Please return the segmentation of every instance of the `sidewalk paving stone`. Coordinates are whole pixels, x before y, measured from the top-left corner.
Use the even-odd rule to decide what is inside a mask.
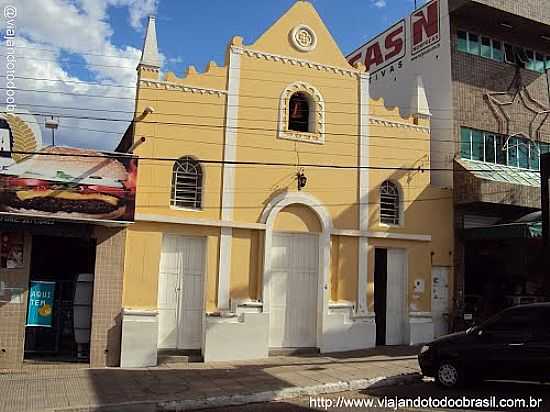
[[[9,371],[0,371],[0,412],[35,411],[119,411],[123,412],[173,410],[180,410],[203,406],[240,404],[257,400],[285,399],[290,397],[339,391],[355,386],[371,385],[375,379],[419,372],[416,360],[417,348],[402,347],[398,348],[383,348],[343,354],[290,356],[278,356],[255,361],[176,364],[163,365],[154,368],[128,369],[113,368],[95,369],[78,368],[74,366],[27,364],[21,370]]]

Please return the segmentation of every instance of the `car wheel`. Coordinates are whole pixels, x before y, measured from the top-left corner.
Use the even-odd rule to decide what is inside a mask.
[[[458,366],[454,362],[448,361],[442,361],[439,365],[437,369],[436,376],[436,382],[440,385],[446,388],[451,388],[459,386],[462,384],[462,372]]]

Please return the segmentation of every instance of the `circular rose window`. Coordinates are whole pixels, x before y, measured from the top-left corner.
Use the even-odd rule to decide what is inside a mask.
[[[299,25],[294,28],[291,33],[291,39],[293,44],[298,50],[303,51],[312,51],[316,46],[317,42],[317,38],[315,32],[309,27],[305,25]]]

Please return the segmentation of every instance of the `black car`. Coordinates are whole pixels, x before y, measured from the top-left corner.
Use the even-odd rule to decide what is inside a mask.
[[[425,376],[434,377],[440,385],[450,388],[466,383],[484,379],[524,380],[545,382],[550,381],[550,303],[538,303],[508,308],[478,326],[471,327],[466,331],[443,336],[422,347],[418,358],[421,370]]]

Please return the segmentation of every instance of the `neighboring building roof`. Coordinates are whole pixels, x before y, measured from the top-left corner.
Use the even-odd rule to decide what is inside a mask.
[[[459,164],[470,172],[476,177],[480,179],[498,182],[508,183],[534,187],[540,187],[540,174],[536,171],[518,168],[502,165],[464,159],[455,159]]]

